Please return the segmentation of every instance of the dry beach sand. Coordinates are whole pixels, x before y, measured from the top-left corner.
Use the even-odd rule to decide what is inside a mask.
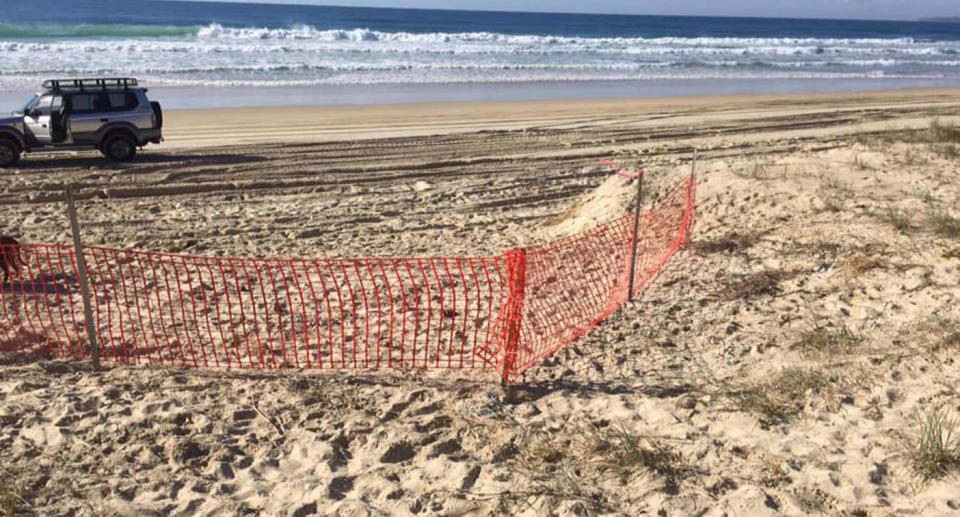
[[[915,90],[850,94],[599,101],[227,110],[168,114],[168,141],[130,164],[112,165],[92,154],[27,156],[17,169],[0,172],[0,230],[31,242],[70,242],[61,194],[65,181],[77,184],[85,243],[125,248],[228,256],[329,257],[492,254],[587,228],[629,210],[633,187],[597,162],[602,158],[647,169],[648,204],[689,170],[690,149],[701,149],[697,225],[691,247],[679,253],[643,295],[578,342],[501,390],[493,372],[215,372],[114,366],[95,373],[88,365],[0,357],[0,511],[40,515],[949,515],[960,514],[959,451],[916,453],[923,422],[936,415],[960,418],[960,306],[960,90]]]

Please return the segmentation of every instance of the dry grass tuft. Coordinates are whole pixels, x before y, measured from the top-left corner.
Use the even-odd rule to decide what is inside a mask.
[[[928,130],[929,134],[929,141],[935,143],[960,143],[960,127],[944,124],[940,118],[934,118],[931,122]]]
[[[927,213],[927,221],[932,231],[936,234],[947,238],[960,239],[960,217],[953,216],[945,209],[941,207],[931,207]]]
[[[799,254],[806,257],[812,252],[817,256],[823,258],[828,258],[834,261],[843,251],[843,245],[839,243],[827,241],[818,241],[811,244],[796,242],[792,247],[791,252]]]
[[[601,487],[607,480],[618,479],[624,482],[633,476],[651,473],[663,478],[665,491],[674,493],[680,481],[696,473],[680,454],[662,440],[641,435],[630,430],[623,425],[606,424],[602,427],[586,426],[573,433],[574,438],[544,431],[525,432],[519,443],[520,456],[514,461],[513,469],[529,481],[532,495],[544,495],[581,501],[597,512],[611,511],[611,504]]]
[[[732,392],[730,395],[739,410],[754,414],[764,425],[775,425],[788,422],[803,412],[808,393],[829,394],[832,383],[836,380],[819,371],[793,367],[783,369],[775,376],[763,382],[753,384]]]
[[[734,169],[732,172],[736,175],[742,178],[760,181],[772,179],[773,175],[766,164],[755,162],[752,166],[745,169]]]
[[[936,351],[953,350],[960,349],[960,320],[938,316],[934,316],[926,321],[921,327],[921,330],[926,331],[931,338],[932,342],[932,349]]]
[[[531,488],[523,494],[515,493],[509,495],[530,497],[549,496],[559,499],[580,501],[588,506],[594,514],[610,512],[613,508],[606,497],[598,487],[586,485],[577,470],[565,465],[546,471],[539,471],[534,467],[521,464],[516,467],[517,472],[528,480]]]
[[[922,147],[918,148],[912,146],[904,152],[902,163],[915,166],[928,164],[930,160],[929,156],[924,152]]]
[[[765,459],[758,472],[760,485],[769,488],[776,488],[782,485],[791,483],[792,480],[787,469],[779,463],[769,459]]]
[[[889,206],[884,209],[873,213],[874,217],[891,226],[901,233],[905,233],[914,228],[914,224],[910,214],[894,206]]]
[[[0,466],[0,517],[10,517],[21,514],[27,506],[21,488],[17,483],[12,473]]]
[[[898,140],[893,135],[899,134],[893,130],[885,130],[871,133],[869,132],[862,132],[852,136],[851,141],[852,143],[861,145],[870,149],[873,150],[879,149],[892,143]]]
[[[864,340],[863,336],[853,332],[845,325],[838,328],[831,328],[825,325],[819,324],[813,328],[803,332],[798,345],[803,352],[825,354],[841,354],[853,352]]]
[[[14,489],[5,483],[0,482],[0,516],[5,517],[12,517],[16,509],[18,500]]]
[[[676,479],[686,477],[690,470],[680,454],[661,441],[644,437],[627,429],[623,424],[586,433],[585,451],[593,457],[602,471],[609,471],[624,475],[633,474],[639,467],[667,478]]]
[[[960,440],[956,435],[957,419],[949,414],[947,410],[938,408],[920,414],[918,418],[919,433],[910,441],[908,455],[914,472],[926,481],[942,478],[952,471],[960,468]]]
[[[727,252],[742,251],[751,248],[758,242],[763,234],[762,232],[747,232],[741,233],[734,231],[716,239],[699,241],[694,243],[693,247],[698,253],[702,255]]]
[[[849,185],[832,176],[826,175],[821,175],[820,180],[820,186],[817,190],[817,193],[824,206],[825,211],[838,212],[843,210],[847,201],[853,197],[853,190]]]
[[[915,195],[921,202],[924,206],[929,207],[939,206],[939,202],[935,193],[932,189],[915,189]]]
[[[960,158],[960,145],[954,144],[936,144],[931,146],[931,150],[937,155],[943,158],[952,159]]]
[[[761,296],[772,296],[780,293],[780,282],[796,276],[795,272],[767,270],[756,273],[736,276],[724,286],[721,299],[728,301],[749,299]]]
[[[853,257],[844,265],[844,269],[849,272],[852,276],[856,277],[873,270],[878,269],[886,269],[889,265],[886,259],[859,254]]]
[[[892,130],[871,134],[864,134],[856,137],[855,141],[873,149],[880,148],[898,142],[924,144],[960,144],[960,127],[944,123],[941,118],[934,118],[929,123],[928,127],[924,129],[908,129]]]

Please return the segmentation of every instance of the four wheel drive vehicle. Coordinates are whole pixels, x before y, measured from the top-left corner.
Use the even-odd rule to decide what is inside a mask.
[[[18,161],[22,152],[96,149],[112,160],[125,161],[134,158],[138,147],[162,141],[162,111],[159,103],[149,101],[146,95],[147,89],[138,86],[136,78],[96,78],[85,79],[48,80],[43,82],[44,92],[34,95],[19,112],[15,112],[12,117],[0,117],[0,167],[12,165]]]

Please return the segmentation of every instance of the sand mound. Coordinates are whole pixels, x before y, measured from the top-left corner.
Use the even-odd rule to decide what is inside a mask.
[[[552,225],[546,228],[544,239],[554,239],[573,235],[626,215],[630,214],[635,208],[637,192],[637,179],[610,170],[609,176],[597,187],[581,197]],[[682,165],[672,168],[659,168],[646,171],[643,181],[643,204],[645,210],[653,207],[666,191],[689,172],[689,165]],[[582,169],[582,174],[596,173],[600,167]],[[627,167],[626,170],[633,170],[636,168]]]
[[[604,181],[596,188],[580,198],[567,210],[557,223],[547,228],[548,235],[554,238],[572,235],[627,214],[634,208],[637,188],[637,180],[625,178],[611,172],[611,176]],[[589,169],[583,172],[594,172]]]

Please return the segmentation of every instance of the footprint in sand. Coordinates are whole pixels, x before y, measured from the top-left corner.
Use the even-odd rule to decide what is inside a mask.
[[[415,457],[416,453],[411,443],[406,441],[400,441],[391,445],[385,453],[381,456],[380,461],[383,463],[399,463],[407,461]]]

